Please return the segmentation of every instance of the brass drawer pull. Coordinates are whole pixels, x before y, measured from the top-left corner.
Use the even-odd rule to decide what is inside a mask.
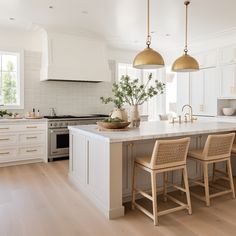
[[[38,149],[35,149],[31,150],[26,150],[26,152],[36,152],[37,150]]]
[[[0,130],[8,130],[10,128],[8,127],[0,127]]]
[[[8,138],[0,138],[0,141],[7,141],[11,139]]]
[[[39,128],[36,126],[28,126],[25,128]]]
[[[31,137],[26,137],[26,139],[37,139],[37,136],[33,136]]]
[[[5,155],[10,154],[10,152],[1,152],[0,155]]]

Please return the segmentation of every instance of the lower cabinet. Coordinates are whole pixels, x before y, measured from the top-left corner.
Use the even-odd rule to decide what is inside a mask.
[[[26,122],[18,121],[20,122],[15,122],[11,122],[0,125],[0,165],[4,165],[11,164],[14,162],[25,161],[42,161],[47,162],[47,122],[36,122],[30,121]]]

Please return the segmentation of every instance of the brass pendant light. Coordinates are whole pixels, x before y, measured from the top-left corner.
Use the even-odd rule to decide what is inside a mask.
[[[185,34],[185,42],[184,55],[183,55],[176,60],[172,66],[172,71],[177,72],[191,72],[198,71],[199,69],[199,65],[197,61],[197,60],[192,57],[188,55],[187,37],[188,17],[188,6],[190,3],[190,1],[185,1],[184,3],[186,7],[186,17]]]
[[[150,26],[150,4],[149,0],[146,2],[148,3],[147,6],[147,29],[148,33],[146,42],[147,48],[137,54],[133,62],[133,66],[134,68],[143,69],[155,69],[159,68],[164,67],[164,61],[161,55],[150,47],[151,43]]]

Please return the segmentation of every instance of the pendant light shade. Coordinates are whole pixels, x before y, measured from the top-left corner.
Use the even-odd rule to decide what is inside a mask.
[[[175,61],[172,67],[172,71],[179,72],[193,72],[199,70],[199,65],[195,58],[192,57],[187,54],[184,54]]]
[[[134,60],[133,65],[135,68],[142,69],[151,69],[160,68],[164,66],[164,61],[161,55],[157,52],[151,48],[149,47],[148,47],[136,55],[135,59]]]
[[[159,68],[164,67],[164,61],[161,55],[150,47],[151,43],[150,28],[150,13],[149,15],[150,9],[150,5],[149,0],[147,1],[148,5],[147,7],[148,12],[147,16],[147,28],[148,32],[146,44],[147,46],[147,48],[137,54],[133,62],[133,67],[134,67],[138,69],[155,69]]]
[[[188,55],[187,37],[187,33],[188,15],[188,6],[190,3],[189,1],[185,1],[184,3],[186,7],[186,18],[185,35],[185,44],[184,55],[183,55],[176,60],[172,66],[172,71],[177,72],[191,72],[198,71],[199,69],[199,65],[196,59]]]

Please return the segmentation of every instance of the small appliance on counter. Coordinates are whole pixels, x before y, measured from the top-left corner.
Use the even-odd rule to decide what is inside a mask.
[[[79,125],[95,124],[99,121],[104,120],[102,119],[106,118],[110,116],[102,114],[80,115],[76,116],[68,115],[61,115],[59,116],[54,113],[54,115],[50,116],[45,116],[43,117],[48,119],[48,159],[49,161],[53,161],[55,159],[68,158],[69,156],[69,133],[68,126]]]

